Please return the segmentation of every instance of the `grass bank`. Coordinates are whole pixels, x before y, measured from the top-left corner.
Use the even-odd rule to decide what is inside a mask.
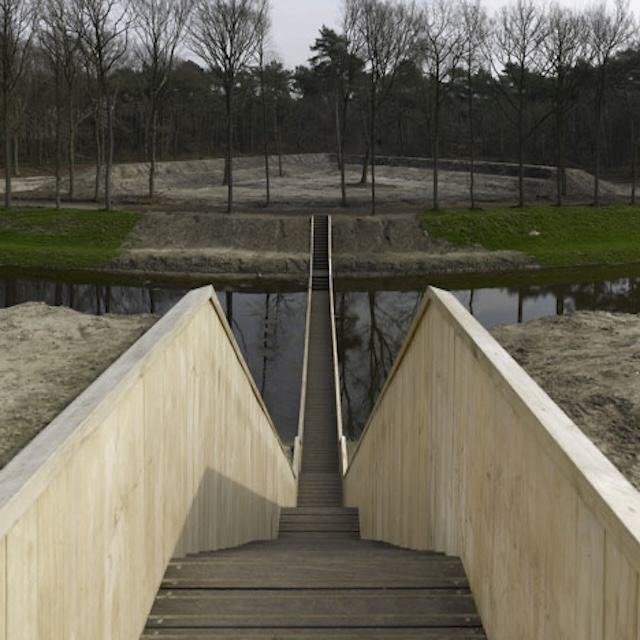
[[[554,266],[589,264],[610,264],[632,262],[640,262],[640,207],[619,205],[598,208],[587,206],[558,208],[549,206],[543,207],[492,209],[475,211],[457,210],[425,213],[421,216],[423,227],[432,236],[445,239],[458,246],[480,245],[490,250],[516,250],[534,256],[541,265]]]
[[[37,209],[22,209],[0,210],[0,265],[11,266],[34,266],[46,268],[74,268],[81,269],[102,266],[117,255],[125,238],[140,218],[140,214],[117,211],[105,211],[70,209]]]

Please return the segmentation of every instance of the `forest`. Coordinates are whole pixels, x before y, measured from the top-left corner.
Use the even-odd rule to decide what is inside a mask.
[[[472,168],[480,160],[511,162],[519,165],[522,182],[526,163],[558,166],[557,201],[562,204],[564,167],[583,168],[595,174],[594,201],[597,205],[599,177],[635,182],[640,123],[640,50],[635,19],[624,0],[574,10],[527,0],[514,0],[490,14],[480,0],[344,0],[340,30],[319,25],[316,40],[309,43],[309,63],[289,70],[271,53],[269,0],[4,0],[0,5],[0,113],[6,208],[11,208],[11,178],[25,171],[49,171],[58,177],[57,200],[74,197],[74,175],[78,166],[96,166],[96,195],[110,208],[110,168],[114,162],[149,162],[149,195],[153,197],[155,162],[220,156],[227,158],[228,211],[233,203],[233,155],[264,155],[268,171],[269,156],[293,153],[335,153],[339,168],[347,162],[361,162],[363,181],[370,181],[375,211],[375,159],[380,156],[423,157],[433,160],[434,210],[439,206],[437,184],[440,159],[463,160]]]

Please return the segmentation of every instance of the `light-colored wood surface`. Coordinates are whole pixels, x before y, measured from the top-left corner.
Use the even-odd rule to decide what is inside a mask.
[[[193,552],[222,548],[276,536],[280,507],[295,505],[296,480],[286,455],[211,288],[191,292],[0,472],[0,639],[11,640],[58,638],[132,639],[139,637],[170,557]]]
[[[0,640],[6,640],[7,636],[7,612],[6,567],[6,538],[0,540]]]
[[[450,294],[430,288],[354,454],[345,479],[345,505],[360,508],[362,536],[412,548],[445,552],[462,558],[487,634],[491,639],[636,638],[638,634],[640,554],[640,495],[569,419]]]

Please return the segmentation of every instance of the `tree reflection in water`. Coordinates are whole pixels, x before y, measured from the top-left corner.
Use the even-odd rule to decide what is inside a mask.
[[[370,283],[370,291],[338,291],[336,295],[336,320],[343,423],[347,436],[356,439],[362,431],[401,347],[427,284],[419,290],[393,291],[376,290],[376,283]],[[222,291],[218,297],[258,388],[262,394],[283,441],[291,441],[297,430],[305,323],[306,293],[283,293],[274,291],[258,293]],[[485,327],[531,320],[542,316],[597,309],[613,312],[640,313],[640,277],[627,277],[603,281],[593,280],[571,284],[515,286],[511,288],[482,288],[453,290],[453,294]],[[188,289],[174,289],[149,286],[128,287],[112,284],[78,284],[25,279],[0,275],[0,306],[9,306],[29,301],[40,301],[55,305],[64,305],[86,313],[154,313],[162,315],[181,299]],[[408,286],[419,288],[414,279]]]
[[[341,293],[336,296],[336,310],[340,374],[343,427],[348,438],[357,439],[365,425],[408,331],[422,296],[422,292],[380,292],[371,291]]]

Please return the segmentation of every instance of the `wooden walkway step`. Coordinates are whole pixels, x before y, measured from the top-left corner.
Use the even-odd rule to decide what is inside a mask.
[[[255,543],[235,549],[171,561],[142,638],[320,638],[327,637],[349,639],[373,637],[394,638],[485,638],[460,560],[436,554],[403,550],[384,544],[359,540],[330,540],[326,538],[320,541],[280,540],[270,543]],[[343,516],[342,511],[322,515]]]
[[[253,629],[243,629],[239,632],[232,629],[219,629],[215,630],[179,628],[162,630],[151,635],[143,635],[143,640],[151,640],[155,638],[166,640],[323,640],[327,639],[336,640],[365,640],[371,638],[385,640],[402,640],[415,639],[436,640],[481,640],[487,637],[482,633],[473,628],[467,629],[463,628],[446,630],[439,628],[426,629],[422,628],[401,628],[391,629],[387,627],[378,629],[364,628],[289,629],[285,628]]]

